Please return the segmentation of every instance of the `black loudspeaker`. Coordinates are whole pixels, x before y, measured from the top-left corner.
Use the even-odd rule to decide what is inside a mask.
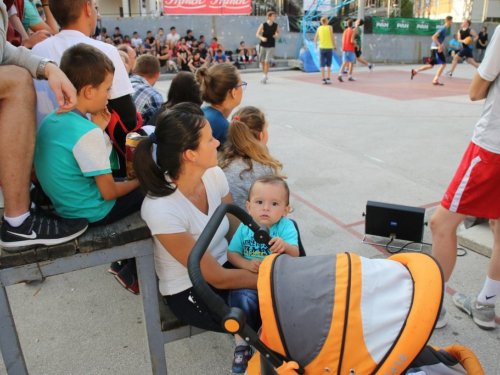
[[[365,235],[371,235],[415,242],[420,244],[423,240],[425,209],[417,207],[412,207],[378,202],[368,201],[366,208]]]

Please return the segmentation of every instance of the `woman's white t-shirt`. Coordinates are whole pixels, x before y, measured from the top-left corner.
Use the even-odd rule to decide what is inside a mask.
[[[178,190],[169,196],[157,198],[146,197],[142,205],[141,216],[145,220],[153,235],[155,264],[156,272],[159,278],[159,290],[162,295],[171,295],[179,293],[193,286],[188,275],[187,268],[177,261],[162,245],[155,236],[159,234],[171,234],[187,232],[196,240],[197,240],[213,214],[221,203],[221,199],[229,194],[229,188],[225,175],[218,166],[207,170],[202,178],[206,190],[209,209],[207,216],[197,208]],[[229,222],[226,216],[220,225],[207,250],[222,266],[227,260],[227,253],[228,243],[225,237],[229,229]]]

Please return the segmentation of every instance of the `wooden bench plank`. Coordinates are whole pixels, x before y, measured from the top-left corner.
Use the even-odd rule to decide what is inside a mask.
[[[62,244],[48,247],[41,246],[18,253],[11,253],[1,250],[0,253],[0,269],[35,263],[42,261],[56,259],[82,252],[86,253],[122,245],[133,242],[149,238],[151,235],[146,223],[141,219],[139,211],[114,223],[104,226],[90,228],[76,240]]]
[[[151,236],[150,231],[146,224],[142,219],[139,212],[133,214],[128,216],[121,220],[109,225],[92,228],[89,228],[83,235],[78,238],[79,248],[79,252],[90,252],[107,248],[109,248],[145,239]]]

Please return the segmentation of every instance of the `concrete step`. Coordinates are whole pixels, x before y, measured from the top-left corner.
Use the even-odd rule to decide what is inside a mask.
[[[252,63],[241,64],[242,67],[238,70],[240,74],[261,72],[261,68],[259,67],[259,63],[253,60]],[[274,60],[274,66],[270,67],[270,71],[278,71],[291,70],[295,68],[289,65],[289,60],[279,59],[281,60]],[[171,73],[161,73],[159,79],[161,81],[165,81],[172,80],[175,74]]]
[[[491,230],[488,222],[474,226],[468,229],[460,232],[457,234],[458,240],[459,245],[460,245],[478,253],[491,258],[492,251],[493,245],[493,234]]]
[[[303,67],[304,65],[302,60],[298,59],[290,59],[292,60],[288,60],[288,65],[293,68],[296,68],[303,69]]]

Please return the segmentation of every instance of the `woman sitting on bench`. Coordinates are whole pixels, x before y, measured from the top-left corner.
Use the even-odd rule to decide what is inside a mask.
[[[147,195],[143,204],[141,214],[153,234],[156,269],[159,280],[159,289],[170,309],[180,320],[197,327],[212,331],[223,332],[219,317],[212,314],[193,289],[186,269],[189,254],[202,231],[217,208],[222,203],[232,203],[229,187],[223,171],[218,167],[217,154],[218,141],[213,137],[211,127],[199,106],[192,103],[180,103],[161,113],[157,120],[155,133],[151,137],[140,142],[135,153],[134,163],[141,188]],[[227,300],[229,289],[239,289],[243,288],[256,289],[257,274],[246,270],[226,268],[228,242],[238,225],[238,221],[230,215],[221,224],[201,262],[201,269],[205,279],[221,297]],[[153,142],[157,145],[156,157],[157,165],[153,160],[151,153]]]

